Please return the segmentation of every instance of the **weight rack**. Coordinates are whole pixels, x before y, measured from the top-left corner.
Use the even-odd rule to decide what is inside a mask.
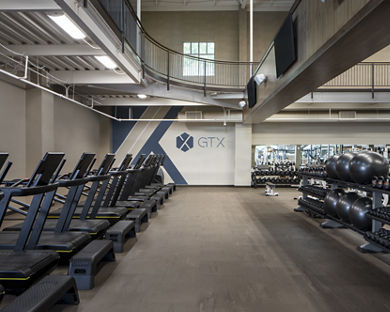
[[[390,225],[390,207],[382,207],[382,194],[390,195],[390,190],[380,189],[365,185],[328,178],[323,176],[310,173],[300,173],[301,179],[301,185],[299,189],[302,193],[302,197],[298,202],[298,207],[293,210],[297,212],[304,212],[309,216],[329,219],[321,224],[321,226],[328,229],[337,228],[349,228],[362,235],[367,242],[357,248],[364,253],[390,252],[390,231],[383,228],[384,223]],[[372,225],[371,231],[364,232],[350,224],[346,223],[339,219],[326,214],[325,210],[321,211],[314,204],[310,204],[314,200],[320,202],[323,200],[322,193],[319,187],[314,186],[315,181],[322,181],[327,184],[322,190],[333,190],[339,188],[347,188],[366,192],[366,196],[372,198],[372,205],[371,209],[366,215],[371,219]],[[389,218],[379,216],[381,209],[389,210]],[[387,237],[385,234],[389,234]]]
[[[277,170],[259,169],[255,168],[251,173],[252,185],[254,188],[262,186],[265,186],[267,182],[273,183],[277,186],[290,186],[299,184],[299,179],[297,171],[282,170]]]

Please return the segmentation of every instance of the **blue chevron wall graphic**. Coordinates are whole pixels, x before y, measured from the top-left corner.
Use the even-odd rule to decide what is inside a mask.
[[[133,161],[134,164],[137,161],[141,154],[145,154],[147,155],[151,153],[158,154],[162,154],[166,155],[164,166],[165,169],[174,182],[177,184],[187,185],[188,183],[176,167],[172,161],[164,150],[159,143],[159,142],[171,125],[172,125],[173,121],[161,121],[160,123],[148,139],[136,156]],[[171,108],[164,117],[164,119],[173,119],[177,118],[178,113],[183,109],[183,106],[176,106]]]

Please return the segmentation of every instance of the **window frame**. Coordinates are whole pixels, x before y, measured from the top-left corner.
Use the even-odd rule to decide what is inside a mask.
[[[200,42],[191,42],[187,41],[183,43],[183,54],[185,55],[183,59],[183,69],[182,71],[183,77],[200,77],[205,75],[204,70],[204,62],[197,60],[192,57],[199,58],[208,59],[214,61],[215,59],[215,42],[202,41]],[[206,77],[211,77],[215,76],[215,63],[213,62],[206,62]],[[205,45],[205,50],[201,51],[201,45]],[[186,55],[193,56],[188,58]]]

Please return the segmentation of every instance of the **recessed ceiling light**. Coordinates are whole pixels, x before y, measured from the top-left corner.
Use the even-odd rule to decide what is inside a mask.
[[[146,99],[147,97],[147,95],[143,94],[137,94],[137,97],[140,99]]]
[[[96,59],[107,68],[110,69],[114,69],[118,67],[116,63],[109,57],[105,55],[101,56],[95,56]]]
[[[61,14],[62,15],[48,15],[48,17],[67,33],[69,35],[74,39],[81,40],[86,38],[86,36],[78,27],[74,22],[65,15]]]

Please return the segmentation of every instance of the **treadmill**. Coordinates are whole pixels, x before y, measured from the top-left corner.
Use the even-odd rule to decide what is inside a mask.
[[[137,196],[133,195],[137,189],[137,180],[139,180],[139,174],[141,171],[142,164],[145,162],[146,154],[141,154],[134,167],[127,170],[127,174],[125,178],[116,186],[118,189],[115,196],[110,203],[110,206],[115,207],[125,207],[132,211],[138,208],[143,208],[147,210],[149,215],[150,215],[152,211],[156,211],[160,206],[159,199],[151,199],[150,196],[143,195]]]
[[[123,184],[125,180],[127,175],[127,171],[130,165],[132,158],[132,154],[128,153],[123,160],[119,167],[114,169],[110,171],[111,176],[112,174],[112,179],[103,203],[101,207],[112,207],[116,206],[111,204],[119,195],[121,190],[119,186]],[[135,207],[139,207],[139,203],[138,205],[135,205]]]
[[[45,213],[55,194],[58,184],[51,184],[46,186],[18,187],[5,187],[1,188],[0,197],[0,227],[3,222],[9,206],[10,201],[14,198],[32,197],[32,202],[21,231],[16,233],[16,237],[13,240],[14,244],[7,250],[0,250],[0,281],[7,291],[19,293],[44,275],[50,273],[58,263],[59,256],[56,252],[52,251],[35,250],[39,239],[45,217]],[[0,243],[3,243],[3,238],[0,234]]]
[[[151,154],[147,157],[151,159],[148,164],[144,167],[145,173],[141,182],[139,190],[134,195],[147,195],[154,199],[160,199],[163,204],[164,200],[169,198],[170,188],[164,188],[155,186],[151,186],[154,178],[157,173],[159,166],[159,160],[157,155],[151,155]]]
[[[5,178],[9,170],[12,165],[12,162],[9,161],[6,166],[0,174],[0,185],[2,185]],[[1,170],[5,163],[8,158],[9,154],[7,153],[0,153],[0,170]]]
[[[71,174],[65,179],[63,177],[57,180],[59,187],[70,188],[66,197],[56,194],[57,197],[64,198],[66,201],[62,201],[55,198],[54,200],[58,201],[64,204],[62,208],[58,214],[58,218],[46,220],[43,231],[58,231],[56,232],[73,231],[86,232],[92,236],[101,237],[110,225],[110,224],[107,220],[95,219],[72,219],[75,210],[83,191],[85,184],[89,182],[92,178],[86,177],[95,160],[95,154],[89,153],[83,153],[75,168]],[[22,224],[17,224],[6,228],[7,231],[20,230]]]
[[[89,187],[89,191],[87,195],[87,200],[82,204],[76,208],[72,218],[79,219],[101,219],[108,220],[112,224],[125,218],[128,212],[126,208],[121,207],[117,208],[106,207],[102,207],[102,203],[110,181],[111,176],[109,172],[115,160],[115,154],[107,154],[93,177],[89,177],[93,184]],[[52,213],[49,218],[58,218],[60,214],[56,213]]]
[[[109,172],[114,176],[104,202],[102,207],[111,207],[111,209],[125,208],[130,211],[126,217],[127,220],[131,220],[137,222],[137,220],[141,220],[141,222],[146,222],[151,216],[152,210],[156,205],[155,201],[152,200],[147,202],[135,201],[127,201],[124,206],[117,205],[117,201],[120,195],[123,190],[123,187],[131,171],[129,168],[132,157],[132,154],[127,154],[118,170]]]
[[[0,171],[8,158],[9,154],[7,153],[0,153]]]
[[[154,181],[151,185],[153,186],[155,185],[159,186],[163,188],[168,188],[171,195],[175,190],[176,192],[176,185],[175,183],[171,183],[163,184],[163,181],[159,181],[155,176]],[[159,168],[163,167],[165,162],[166,156],[165,154],[161,154],[159,158]],[[158,170],[156,173],[157,176],[158,172]]]
[[[133,202],[141,202],[141,207],[145,207],[149,208],[151,206],[152,211],[156,211],[159,207],[160,203],[160,198],[153,198],[149,195],[137,193],[137,192],[142,185],[143,175],[145,172],[142,168],[148,166],[152,159],[149,156],[146,160],[146,154],[141,154],[137,162],[134,167],[130,170],[119,197],[117,203],[116,201],[116,206],[122,206],[127,207]]]
[[[165,185],[161,183],[155,183],[156,177],[165,157],[164,155],[156,155],[155,157],[155,161],[154,168],[155,166],[154,172],[151,179],[148,184],[144,187],[147,189],[151,188],[157,191],[161,191],[165,193],[166,194],[166,198],[171,194],[172,194],[174,190],[174,186],[171,184]]]
[[[46,199],[42,202],[42,207],[39,214],[39,231],[32,227],[37,238],[34,248],[39,249],[53,250],[62,255],[68,254],[69,255],[79,250],[92,240],[89,234],[81,232],[70,232],[63,229],[54,232],[42,231],[59,184],[52,184],[56,186],[55,190],[50,198]],[[21,190],[27,193],[30,188],[39,187],[43,187],[51,185],[61,169],[65,162],[63,153],[47,153],[39,163],[35,171],[27,183],[23,179],[13,185],[11,189]],[[29,206],[21,203],[23,207],[28,206],[27,212],[20,209],[16,209],[10,205],[11,200],[7,201],[7,208],[16,212],[23,214],[26,218],[20,231],[13,231],[5,230],[0,233],[0,250],[13,249],[19,237],[25,230],[25,225],[29,220],[30,209],[35,209],[39,203],[39,198],[33,198]],[[1,188],[4,193],[9,188]],[[17,186],[26,184],[23,188]]]

